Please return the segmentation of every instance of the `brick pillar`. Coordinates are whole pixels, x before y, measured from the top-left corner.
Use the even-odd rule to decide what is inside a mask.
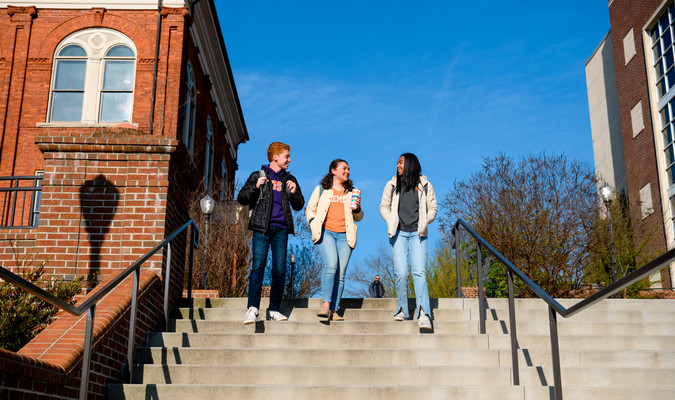
[[[67,136],[56,134],[39,135],[35,140],[45,159],[45,171],[41,204],[41,211],[35,247],[41,255],[50,257],[46,270],[48,274],[67,279],[77,276],[97,274],[97,282],[116,275],[125,269],[164,238],[166,213],[169,165],[170,158],[177,145],[177,140],[145,135],[140,131],[117,128],[105,128],[87,135]],[[147,268],[162,269],[162,255],[158,254],[146,262]]]
[[[11,72],[8,79],[0,90],[0,139],[0,160],[12,160],[11,175],[14,175],[16,168],[16,159],[19,143],[19,128],[22,111],[23,99],[26,81],[26,72],[30,39],[33,20],[37,14],[36,6],[21,7],[8,6],[7,11],[11,25],[11,36],[2,39],[8,50],[7,54],[10,58],[5,61]],[[3,171],[8,170],[9,165],[3,165]]]

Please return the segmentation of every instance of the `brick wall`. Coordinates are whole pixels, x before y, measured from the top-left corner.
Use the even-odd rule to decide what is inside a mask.
[[[85,275],[90,278],[98,274],[97,280],[103,280],[117,274],[162,240],[166,234],[165,225],[169,167],[170,158],[177,141],[153,136],[144,136],[142,132],[126,129],[106,129],[91,135],[42,135],[35,139],[39,148],[44,152],[45,164],[40,222],[36,237],[36,250],[42,257],[49,257],[47,273],[63,279],[71,279],[75,276]],[[148,268],[161,270],[161,253],[149,260]]]
[[[58,319],[38,335],[26,346],[17,353],[0,350],[0,400],[17,400],[42,398],[57,399],[73,399],[79,396],[82,351],[83,351],[86,314],[78,317],[61,311],[58,315]],[[120,383],[122,366],[125,361],[128,341],[132,282],[131,276],[98,304],[95,315],[92,357],[88,399],[106,399],[106,383]],[[143,270],[139,282],[139,298],[136,327],[135,344],[141,346],[145,345],[147,330],[158,330],[157,322],[163,320],[163,283],[153,271]],[[95,294],[95,289],[89,296]]]
[[[657,255],[666,250],[665,235],[657,170],[656,157],[661,157],[662,153],[660,144],[655,144],[651,117],[646,65],[641,31],[663,0],[646,0],[638,2],[630,0],[613,0],[609,6],[609,10],[620,114],[626,170],[627,189],[636,242],[639,243],[646,238],[650,239],[645,249],[648,254]],[[650,183],[654,212],[643,220],[640,199],[640,189]],[[631,111],[641,100],[644,130],[633,138]],[[624,39],[632,27],[633,31],[636,55],[626,65],[624,53]],[[669,272],[666,268],[662,272],[662,279],[670,285]]]

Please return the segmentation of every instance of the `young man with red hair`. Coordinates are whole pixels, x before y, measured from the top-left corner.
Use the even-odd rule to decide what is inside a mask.
[[[248,307],[243,324],[258,322],[262,284],[269,248],[272,252],[272,279],[268,312],[270,320],[283,321],[288,318],[280,312],[280,308],[285,282],[287,244],[288,234],[295,234],[291,208],[298,212],[304,207],[304,198],[295,177],[287,171],[290,160],[290,146],[280,142],[272,142],[268,148],[267,153],[269,165],[262,165],[260,171],[252,172],[236,198],[240,204],[249,206],[251,214],[248,229],[253,231],[252,242],[252,263],[249,276],[248,295]]]

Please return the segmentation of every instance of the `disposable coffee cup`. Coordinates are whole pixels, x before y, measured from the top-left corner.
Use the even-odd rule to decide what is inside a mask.
[[[361,197],[361,190],[357,189],[353,189],[352,194],[350,206],[351,209],[356,210],[359,206],[359,201]]]

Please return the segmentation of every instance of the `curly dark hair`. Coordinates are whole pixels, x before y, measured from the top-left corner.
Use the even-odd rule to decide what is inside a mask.
[[[329,164],[328,172],[320,182],[320,185],[325,189],[331,189],[333,184],[333,176],[332,169],[336,169],[338,165],[342,162],[349,164],[345,160],[341,159],[335,159]],[[354,189],[352,180],[349,179],[343,183],[344,191],[350,191]]]

